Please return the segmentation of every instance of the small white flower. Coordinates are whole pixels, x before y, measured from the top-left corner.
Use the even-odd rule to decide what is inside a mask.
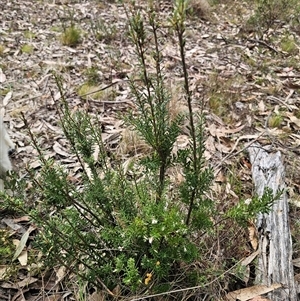
[[[248,205],[251,203],[252,200],[253,199],[249,198],[245,200],[245,204]]]

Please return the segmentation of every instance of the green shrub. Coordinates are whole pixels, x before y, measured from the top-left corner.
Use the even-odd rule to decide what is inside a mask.
[[[45,263],[50,266],[61,264],[72,269],[80,276],[97,286],[102,287],[102,281],[110,290],[119,285],[123,288],[122,294],[140,293],[149,286],[153,292],[161,290],[161,283],[171,282],[180,264],[189,264],[200,256],[193,238],[194,232],[205,231],[213,225],[209,217],[213,211],[213,204],[205,195],[212,180],[212,172],[206,165],[204,158],[204,129],[203,116],[194,114],[184,55],[184,24],[178,19],[184,17],[184,10],[181,6],[184,1],[180,0],[175,10],[172,24],[178,35],[183,64],[186,97],[190,113],[186,116],[172,116],[168,108],[171,97],[165,86],[159,40],[159,30],[157,16],[154,9],[148,14],[150,28],[146,30],[144,18],[137,12],[133,12],[129,20],[130,27],[129,36],[135,46],[139,64],[139,81],[134,80],[130,81],[131,90],[134,95],[138,112],[129,113],[125,119],[128,126],[133,128],[152,149],[151,153],[135,160],[126,170],[115,162],[113,169],[102,141],[100,128],[94,126],[95,121],[83,111],[79,110],[73,114],[63,98],[60,107],[61,125],[73,151],[81,165],[81,188],[76,187],[68,178],[68,172],[51,160],[45,160],[41,152],[42,169],[39,178],[33,181],[35,193],[42,205],[29,213],[41,230],[36,243],[45,255]],[[190,125],[191,144],[185,149],[172,154],[173,146],[180,133],[180,127],[186,118]],[[167,175],[168,169],[176,164],[183,168],[185,179],[175,194],[170,194],[171,186]],[[151,72],[148,60],[150,54],[154,60],[156,73]],[[152,50],[148,43],[149,37],[155,41]],[[94,158],[95,148],[99,149],[99,158]],[[51,210],[51,217],[45,218]],[[58,87],[62,86],[57,77]],[[188,277],[177,276],[182,280]],[[35,143],[37,150],[39,145]]]
[[[283,120],[284,122],[283,116],[279,113],[275,113],[271,115],[268,120],[268,126],[272,128],[274,128],[282,126]]]
[[[22,46],[21,49],[22,53],[26,53],[29,54],[33,53],[34,49],[34,47],[32,45],[26,44]]]
[[[255,0],[255,12],[248,22],[250,24],[254,25],[255,27],[260,26],[258,27],[268,28],[272,26],[278,20],[286,22],[290,21],[292,18],[298,16],[297,11],[299,11],[299,4],[297,0]]]
[[[80,31],[76,27],[72,25],[64,30],[64,32],[61,37],[62,44],[67,46],[74,47],[76,46],[80,43],[81,37]]]
[[[292,36],[286,35],[281,39],[280,44],[282,51],[286,52],[291,55],[293,54],[297,54],[298,52],[298,48],[294,37]]]

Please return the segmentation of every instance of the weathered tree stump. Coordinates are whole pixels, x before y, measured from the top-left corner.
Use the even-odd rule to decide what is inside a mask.
[[[252,144],[248,149],[252,166],[252,174],[256,192],[259,197],[263,195],[265,188],[269,187],[273,191],[274,195],[282,189],[283,193],[277,201],[273,204],[272,209],[269,214],[259,214],[257,218],[257,227],[259,238],[259,248],[260,252],[258,260],[258,265],[256,269],[256,282],[260,284],[269,285],[276,283],[281,283],[283,287],[268,294],[268,297],[273,301],[291,300],[292,301],[297,300],[297,294],[295,286],[294,275],[292,261],[292,246],[288,215],[288,202],[285,190],[285,173],[280,152],[273,153],[266,151],[266,148],[256,144]]]

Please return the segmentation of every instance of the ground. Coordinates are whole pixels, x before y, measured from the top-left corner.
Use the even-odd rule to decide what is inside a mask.
[[[129,143],[134,143],[126,132],[124,123],[118,116],[134,106],[127,78],[134,76],[137,64],[134,48],[127,37],[128,21],[124,5],[113,1],[84,1],[66,0],[59,1],[33,0],[27,1],[8,0],[0,2],[0,89],[1,111],[10,134],[16,145],[16,151],[12,159],[16,170],[21,177],[26,177],[26,167],[34,168],[38,174],[40,163],[24,123],[27,123],[48,158],[53,158],[68,168],[72,177],[77,178],[78,163],[74,155],[70,155],[67,143],[60,126],[57,105],[62,96],[54,79],[54,73],[62,78],[64,96],[73,110],[83,107],[93,115],[98,116],[102,124],[104,141],[111,150],[124,153],[139,152],[142,148],[133,148]],[[286,169],[286,182],[291,204],[291,220],[294,244],[294,258],[299,257],[300,247],[298,240],[299,226],[296,221],[299,208],[300,171],[298,162],[300,135],[299,90],[300,86],[299,49],[299,38],[297,27],[279,20],[273,27],[262,31],[247,26],[247,20],[254,13],[249,3],[224,1],[211,7],[199,8],[190,11],[186,33],[186,56],[194,102],[203,104],[206,117],[206,157],[214,169],[215,179],[211,196],[225,207],[230,203],[251,197],[254,190],[251,180],[251,167],[247,159],[246,147],[253,142],[272,145],[272,151],[283,152]],[[172,6],[171,1],[161,1],[162,29],[165,33],[161,43],[167,85],[173,97],[172,102],[176,110],[186,110],[186,106],[181,98],[182,75],[175,35],[170,30],[168,20]],[[16,300],[23,300],[22,295],[27,289],[32,295],[25,300],[34,300],[42,287],[47,292],[60,281],[59,270],[44,275],[48,282],[35,278],[25,290],[24,280],[31,281],[26,273],[11,281],[0,282],[0,300],[8,300],[12,294]],[[63,33],[72,26],[81,33],[79,43],[69,43],[63,39]],[[27,219],[23,218],[12,222],[28,229]],[[140,0],[137,5],[142,11],[146,6],[146,1]],[[187,136],[183,133],[179,146],[186,144]],[[2,227],[13,227],[2,219]],[[126,135],[129,141],[125,144],[121,142]],[[48,300],[58,300],[53,293]],[[245,247],[239,252],[248,252]]]

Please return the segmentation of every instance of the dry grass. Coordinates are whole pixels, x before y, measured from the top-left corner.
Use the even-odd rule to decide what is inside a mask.
[[[118,147],[117,153],[120,155],[126,155],[135,156],[139,154],[145,154],[149,153],[151,149],[149,145],[143,140],[141,138],[136,131],[134,131],[128,128],[125,128],[122,134],[122,139]]]
[[[207,0],[189,0],[188,3],[188,12],[191,16],[196,17],[203,19],[210,19],[211,15],[211,7]]]

